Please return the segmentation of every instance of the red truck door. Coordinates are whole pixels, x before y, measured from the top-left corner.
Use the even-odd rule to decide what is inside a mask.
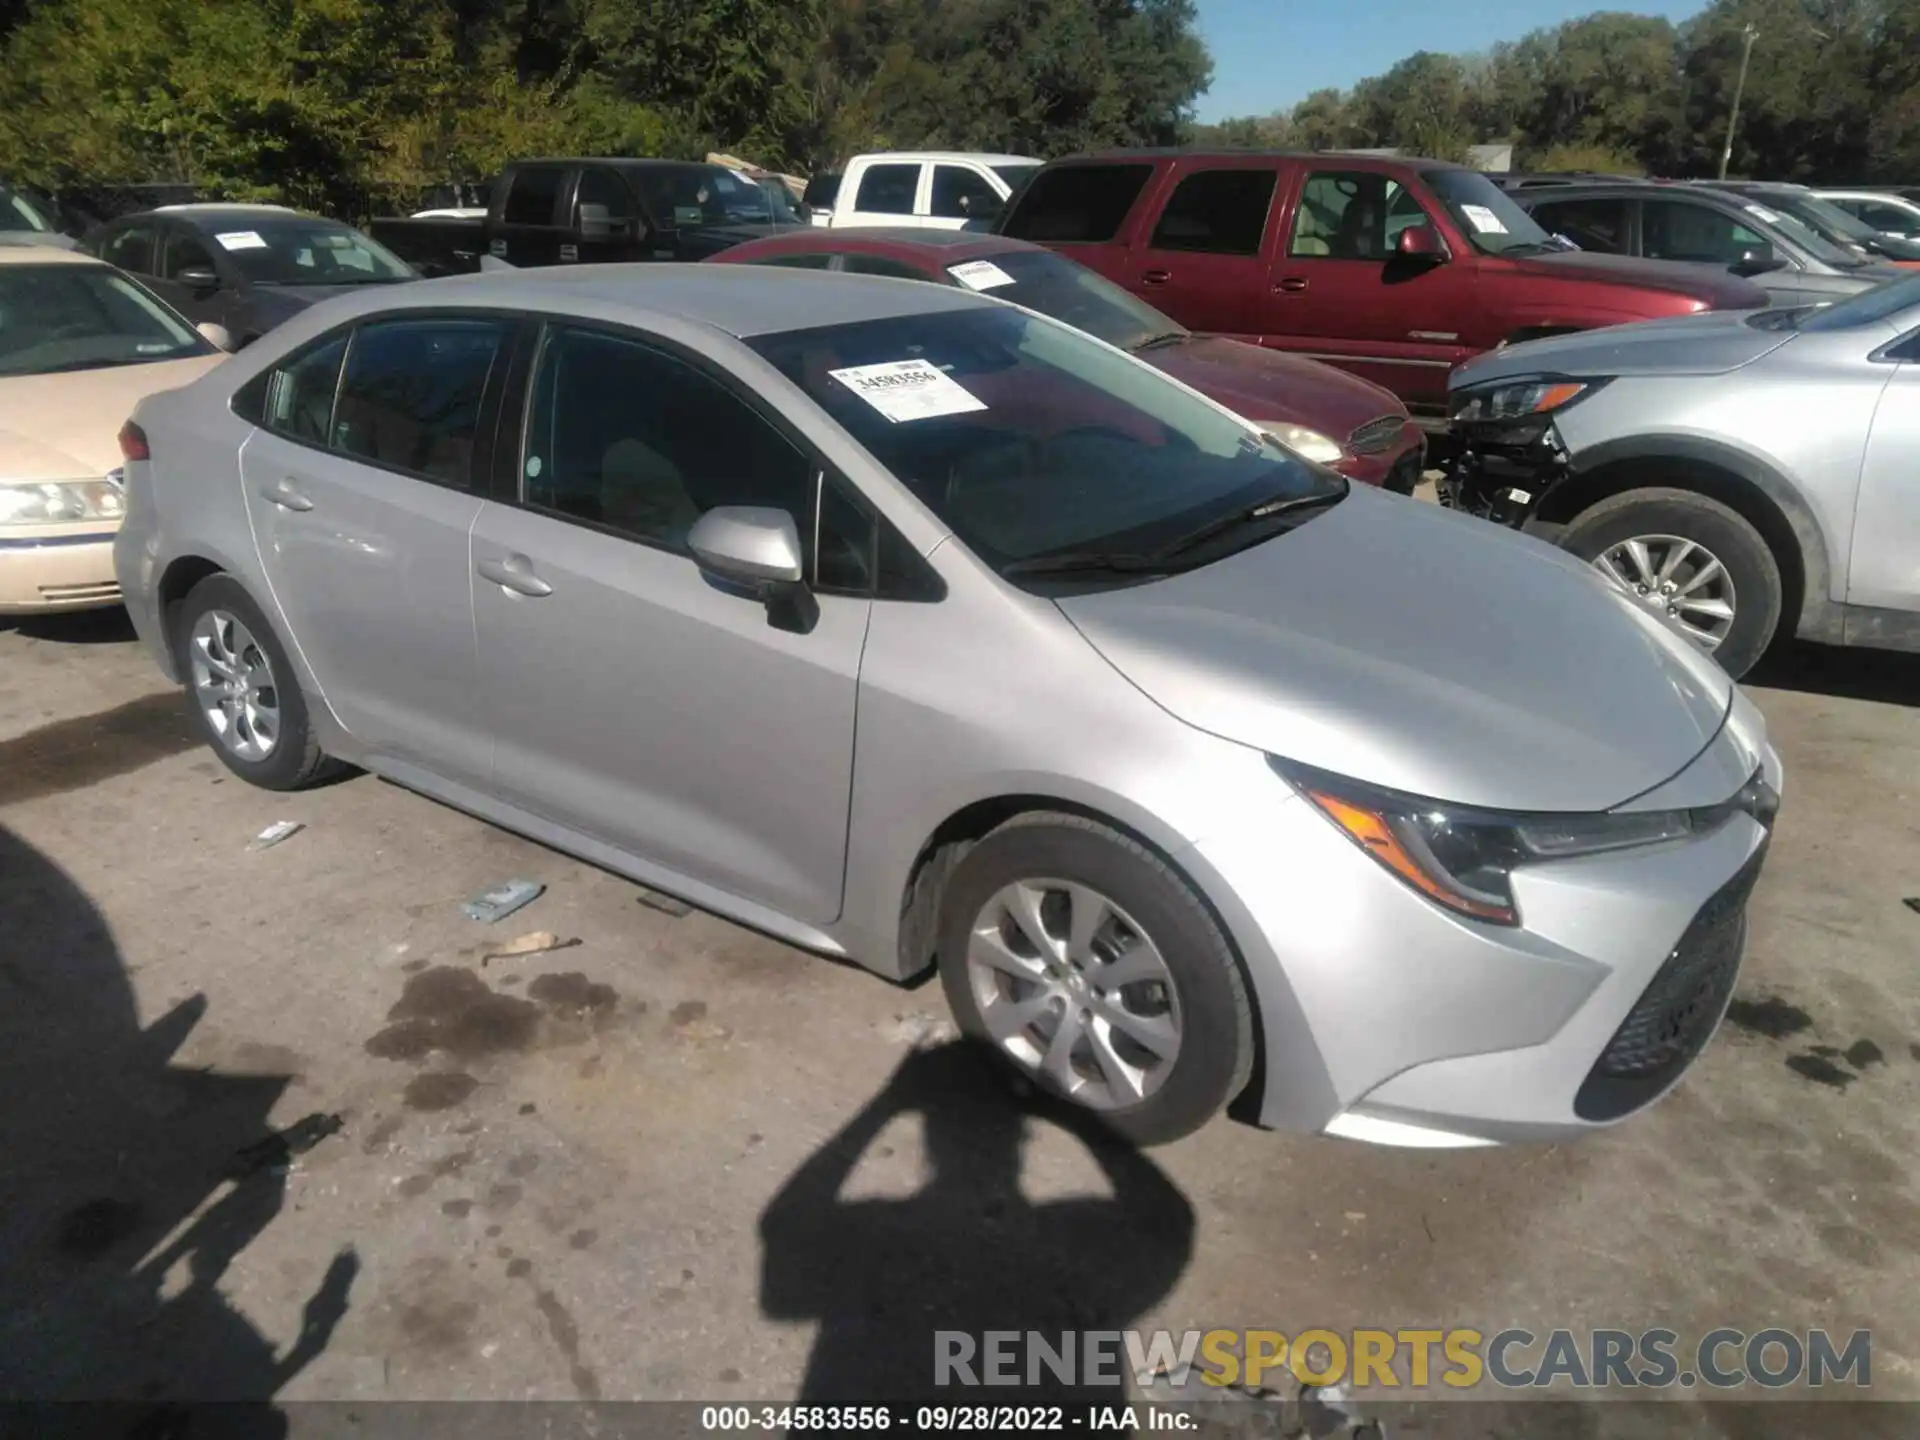
[[[1273,226],[1278,172],[1275,161],[1252,155],[1244,160],[1224,158],[1181,159],[1162,180],[1154,204],[1138,228],[1144,243],[1127,251],[1125,286],[1190,329],[1258,342]]]
[[[1416,172],[1341,156],[1297,164],[1276,230],[1270,281],[1259,297],[1264,344],[1334,363],[1393,391],[1414,408],[1443,409],[1450,367],[1478,351],[1465,341],[1473,325],[1477,273],[1476,252],[1456,232],[1441,206],[1419,188]],[[1416,225],[1429,225],[1448,247],[1445,259],[1402,257],[1396,249],[1401,232]]]

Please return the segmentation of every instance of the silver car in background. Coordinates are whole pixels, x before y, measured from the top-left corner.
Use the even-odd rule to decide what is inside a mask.
[[[1829,306],[1688,317],[1528,342],[1460,366],[1451,380],[1452,429],[1462,454],[1442,492],[1453,506],[1556,539],[1653,613],[1670,619],[1737,678],[1779,637],[1911,651],[1920,646],[1920,278],[1914,275]]]
[[[1257,1123],[1429,1147],[1569,1136],[1618,1119],[1664,1094],[1713,1032],[1732,989],[1781,774],[1758,713],[1706,657],[1559,551],[1414,501],[1347,484],[1200,395],[1096,339],[963,289],[772,268],[650,265],[486,274],[343,298],[290,321],[205,380],[137,410],[118,563],[133,621],[231,771],[285,789],[347,761],[801,946],[904,980],[936,964],[963,1030],[1138,1143],[1185,1135],[1229,1103]]]

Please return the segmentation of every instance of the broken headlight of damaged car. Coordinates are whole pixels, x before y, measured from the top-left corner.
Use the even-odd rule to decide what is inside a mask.
[[[1577,813],[1520,813],[1482,810],[1394,792],[1269,756],[1269,765],[1376,862],[1434,902],[1464,916],[1497,925],[1516,926],[1521,919],[1511,885],[1512,873],[1522,866],[1653,845],[1709,833],[1744,813],[1770,829],[1780,798],[1758,770],[1737,794],[1714,806],[1660,811]]]
[[[1438,495],[1442,504],[1514,528],[1523,527],[1547,492],[1566,475],[1566,456],[1552,424],[1556,415],[1608,384],[1607,379],[1543,376],[1503,381],[1456,391],[1450,399],[1450,427],[1459,446],[1457,457]]]

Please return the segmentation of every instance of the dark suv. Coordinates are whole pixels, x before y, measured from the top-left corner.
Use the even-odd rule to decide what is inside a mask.
[[[1747,278],[1767,292],[1773,305],[1792,306],[1836,301],[1864,290],[1897,273],[1836,246],[1793,217],[1730,190],[1694,185],[1623,181],[1520,189],[1510,195],[1541,227],[1573,241],[1585,251],[1682,262]]]

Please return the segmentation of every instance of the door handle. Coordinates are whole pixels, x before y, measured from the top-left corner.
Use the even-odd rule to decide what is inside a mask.
[[[1306,291],[1309,287],[1308,279],[1302,277],[1285,277],[1276,282],[1273,288],[1276,292],[1297,293]]]
[[[509,554],[503,558],[478,560],[476,570],[479,575],[511,592],[531,598],[541,598],[552,594],[552,586],[533,573],[531,562],[525,555]]]
[[[1151,269],[1143,272],[1141,276],[1142,283],[1146,285],[1162,285],[1169,282],[1172,278],[1172,273],[1164,269]]]
[[[283,478],[275,482],[262,486],[260,492],[265,499],[288,510],[300,512],[310,511],[313,507],[313,502],[301,492],[291,478]]]

